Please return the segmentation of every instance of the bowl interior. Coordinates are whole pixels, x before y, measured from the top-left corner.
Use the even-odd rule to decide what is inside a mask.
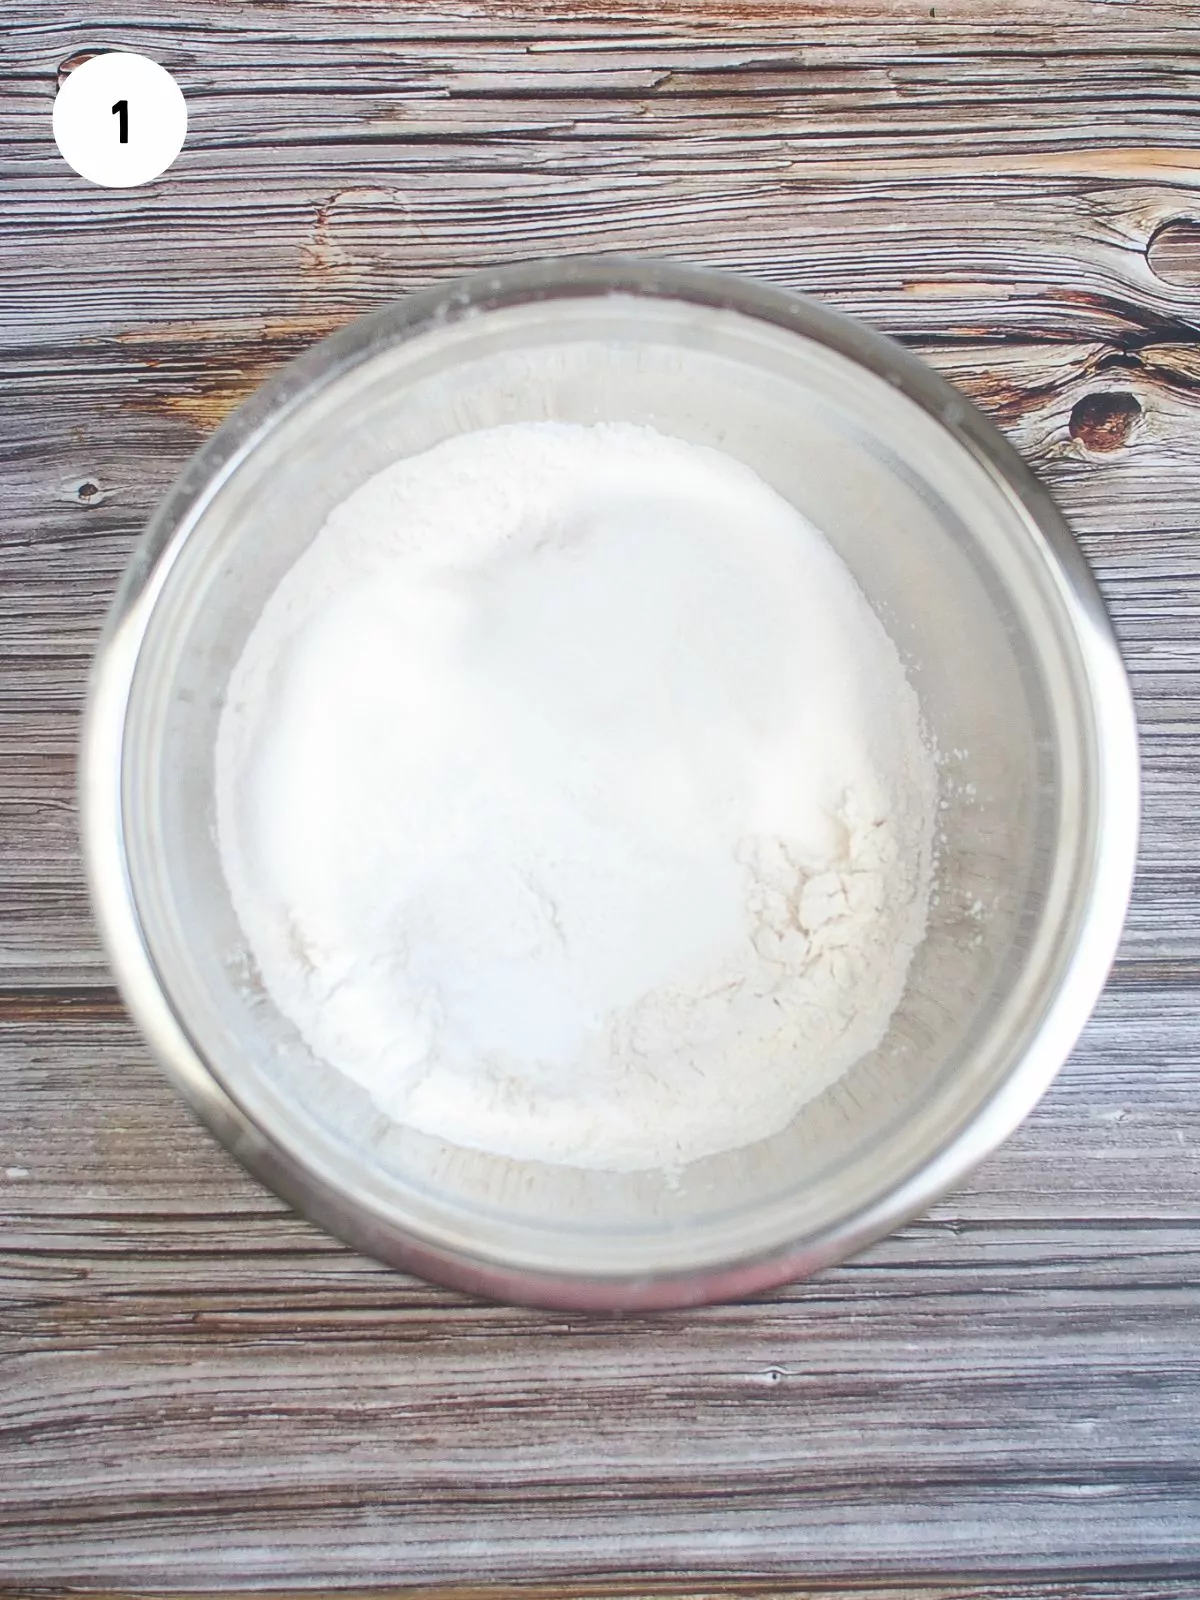
[[[1047,1006],[1080,918],[1095,830],[1091,712],[1060,570],[1019,499],[904,390],[815,339],[732,310],[630,294],[597,294],[515,305],[428,325],[400,341],[384,339],[291,397],[214,479],[164,566],[133,679],[123,752],[122,791],[131,890],[160,981],[201,1056],[250,1117],[358,1208],[437,1247],[532,1271],[624,1275],[692,1271],[766,1254],[855,1213],[929,1163],[1004,1082]],[[855,576],[902,652],[938,751],[941,790],[936,888],[927,937],[915,956],[905,997],[881,1046],[776,1137],[668,1175],[599,1173],[507,1161],[434,1140],[387,1121],[362,1091],[314,1058],[264,992],[229,901],[215,841],[214,744],[228,678],[266,597],[345,494],[386,464],[465,430],[534,418],[637,421],[727,451],[756,470],[825,533]]]

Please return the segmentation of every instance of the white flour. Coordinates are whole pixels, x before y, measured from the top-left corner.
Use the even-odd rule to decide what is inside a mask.
[[[678,1165],[773,1134],[883,1037],[928,909],[935,778],[914,695],[892,643],[831,546],[753,473],[723,455],[634,426],[528,423],[465,435],[381,472],[342,504],[266,605],[232,677],[217,746],[219,844],[234,905],[267,989],[319,1058],[361,1084],[390,1116],[432,1135],[504,1156],[619,1170]]]

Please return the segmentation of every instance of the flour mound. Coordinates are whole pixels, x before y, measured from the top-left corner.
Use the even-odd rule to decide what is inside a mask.
[[[364,1087],[387,1115],[431,1135],[503,1156],[611,1170],[670,1168],[774,1134],[883,1038],[926,921],[936,784],[914,694],[892,642],[829,543],[756,475],[730,458],[639,426],[524,423],[461,436],[383,470],[342,503],[266,604],[232,676],[217,743],[217,838],[234,906],[267,992],[321,1060]]]

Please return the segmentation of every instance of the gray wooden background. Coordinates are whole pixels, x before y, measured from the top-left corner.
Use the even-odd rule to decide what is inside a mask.
[[[0,1581],[15,1589],[344,1585],[647,1575],[823,1581],[827,1593],[890,1574],[907,1597],[957,1577],[953,1595],[1150,1597],[1200,1595],[1200,917],[1195,809],[1200,709],[1200,14],[1190,0],[877,0],[664,0],[252,2],[131,0],[123,9],[0,1],[0,1526]],[[997,419],[1062,501],[1104,586],[1128,657],[1145,737],[1145,838],[1135,903],[1108,993],[1061,1080],[1019,1136],[931,1215],[843,1268],[745,1305],[622,1321],[569,1318],[475,1304],[362,1260],[286,1212],[191,1122],[124,1019],[90,923],[78,863],[72,768],[84,676],[101,615],[145,515],[204,433],[284,357],[363,309],[447,274],[541,254],[619,249],[703,262],[809,290],[903,338]],[[56,74],[78,51],[142,49],[174,70],[191,106],[188,146],[166,177],[133,193],[93,189],[59,161],[49,129]]]

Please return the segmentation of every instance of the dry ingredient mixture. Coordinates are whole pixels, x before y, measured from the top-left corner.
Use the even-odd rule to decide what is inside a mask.
[[[233,902],[265,987],[317,1056],[364,1087],[387,1114],[426,1133],[503,1156],[616,1170],[677,1166],[776,1133],[883,1037],[926,922],[936,783],[915,697],[891,640],[828,542],[755,474],[725,455],[638,426],[523,423],[464,435],[382,471],[343,502],[267,603],[232,677],[217,748],[218,841]]]

